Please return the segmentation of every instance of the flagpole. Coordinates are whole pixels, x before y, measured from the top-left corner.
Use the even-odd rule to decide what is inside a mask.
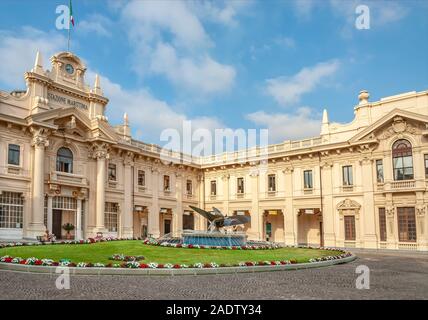
[[[70,24],[70,20],[69,18],[68,29],[68,50],[66,51],[70,52],[70,28],[71,30],[70,26],[71,22]]]

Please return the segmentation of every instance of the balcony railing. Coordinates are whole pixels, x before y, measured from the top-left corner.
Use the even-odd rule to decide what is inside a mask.
[[[402,181],[395,181],[390,183],[391,190],[392,189],[402,189],[415,188],[416,186],[415,180],[404,180]]]

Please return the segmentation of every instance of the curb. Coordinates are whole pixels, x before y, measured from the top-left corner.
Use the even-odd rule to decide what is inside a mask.
[[[167,269],[152,269],[148,268],[144,269],[120,268],[95,268],[59,267],[62,268],[68,268],[71,275],[130,275],[163,276],[197,275],[216,274],[227,274],[248,273],[263,272],[280,271],[304,269],[312,268],[325,267],[334,265],[347,263],[355,260],[357,256],[353,254],[352,255],[344,258],[332,260],[309,263],[303,263],[282,265],[266,266],[227,267],[213,268],[205,268]],[[46,266],[24,265],[8,263],[0,263],[0,270],[31,273],[58,274],[56,271],[58,267]]]

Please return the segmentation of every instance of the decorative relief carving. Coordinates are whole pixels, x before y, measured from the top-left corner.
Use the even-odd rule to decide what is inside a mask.
[[[391,206],[387,207],[385,208],[387,209],[385,209],[387,217],[391,219],[394,218],[395,210],[395,208]]]
[[[416,207],[416,212],[417,216],[422,218],[423,217],[425,216],[426,211],[426,207],[424,206],[420,206]]]
[[[108,144],[106,143],[94,143],[90,148],[89,152],[88,153],[89,157],[95,159],[99,160],[104,159],[109,159],[109,154],[110,148]]]
[[[355,201],[348,198],[346,198],[346,199],[340,202],[336,207],[339,212],[340,218],[341,219],[343,219],[343,215],[345,214],[350,215],[354,215],[356,219],[359,219],[359,213],[361,206],[358,202]]]
[[[294,167],[292,166],[287,166],[281,171],[284,173],[288,174],[293,172],[294,171]]]
[[[393,122],[390,127],[385,130],[382,134],[380,134],[378,138],[381,140],[387,139],[393,136],[398,135],[398,137],[401,137],[403,133],[417,134],[421,134],[422,131],[418,127],[408,123],[402,117],[398,116],[393,118]]]
[[[230,174],[226,173],[222,175],[222,179],[225,180],[229,179],[230,178]]]
[[[126,152],[124,155],[124,159],[123,161],[125,166],[133,166],[134,164],[134,153],[132,152]]]
[[[39,147],[47,147],[49,144],[48,136],[50,132],[47,129],[43,128],[30,128],[30,130],[33,136],[32,141],[32,146]]]

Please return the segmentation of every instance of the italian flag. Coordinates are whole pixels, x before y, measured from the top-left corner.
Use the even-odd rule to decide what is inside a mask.
[[[70,0],[69,4],[70,16],[70,21],[74,28],[75,24],[75,23],[73,15],[72,5],[72,1]]]

